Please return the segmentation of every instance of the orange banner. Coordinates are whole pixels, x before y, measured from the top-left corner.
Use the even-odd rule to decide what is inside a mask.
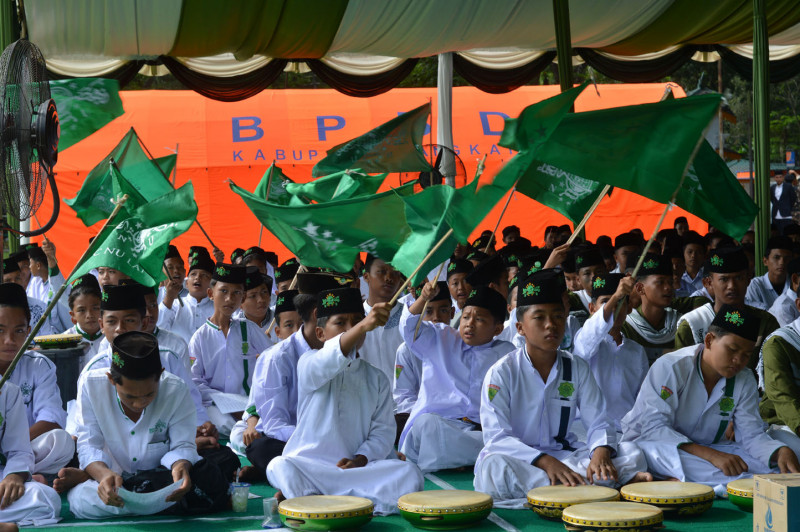
[[[433,104],[432,128],[426,133],[425,144],[436,142],[436,92],[435,88],[397,89],[370,99],[351,98],[333,90],[267,90],[243,102],[225,103],[207,99],[191,91],[133,91],[120,93],[126,113],[88,138],[58,155],[57,181],[61,198],[73,198],[89,171],[115,146],[130,127],[134,127],[154,158],[178,151],[176,185],[192,180],[199,209],[198,219],[227,257],[235,247],[245,248],[257,244],[260,224],[228,186],[228,179],[252,191],[273,159],[294,181],[310,181],[311,167],[324,156],[327,149],[359,135],[400,114],[429,101]],[[528,86],[504,95],[491,95],[467,86],[453,89],[453,126],[455,147],[466,168],[468,178],[473,176],[479,160],[486,154],[486,175],[493,175],[514,153],[497,145],[505,117],[516,117],[524,107],[558,93],[558,86]],[[647,234],[654,228],[664,206],[619,189],[604,200],[587,225],[587,235],[591,240],[602,234],[613,236],[638,226]],[[576,102],[576,112],[659,101],[669,84],[617,84],[589,86]],[[61,216],[47,236],[56,244],[61,268],[69,272],[100,225],[86,229],[68,206],[62,205]],[[512,200],[499,228],[515,223],[534,244],[542,244],[545,226],[569,223],[563,216],[517,193]],[[185,256],[190,245],[209,245],[196,226],[175,242]],[[288,251],[265,230],[261,247],[276,251],[282,261],[288,258]],[[495,227],[504,199],[483,222],[476,232]],[[37,217],[43,221],[52,210],[49,194]],[[675,217],[687,214],[676,207],[667,215],[666,226],[671,227]],[[707,225],[688,214],[691,227],[703,233]],[[383,187],[399,185],[400,175],[390,175]],[[677,97],[685,96],[681,87],[670,84]]]

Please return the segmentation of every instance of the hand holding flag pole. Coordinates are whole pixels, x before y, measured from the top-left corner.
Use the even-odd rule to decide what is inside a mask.
[[[421,313],[420,318],[416,326],[413,339],[416,341],[417,339],[425,311],[430,302],[429,300],[424,303]],[[444,261],[440,266],[434,279],[429,282],[437,283],[445,265]]]
[[[408,287],[411,281],[419,272],[425,264],[445,241],[451,237],[454,231],[451,227],[433,247],[423,259],[414,271],[409,275],[389,302],[389,306],[393,307],[397,300],[402,294],[404,290]]]
[[[69,284],[71,273],[55,294],[47,306],[44,312],[30,332],[7,369],[0,380],[0,390],[10,377],[19,360],[26,351],[36,335],[39,331]],[[116,205],[113,211],[100,230],[99,235],[109,226],[124,205],[128,198],[127,194],[116,201]],[[93,242],[84,252],[75,265],[73,272],[77,270],[85,261],[93,249]]]
[[[580,223],[575,227],[573,232],[566,243],[567,244],[572,244],[579,234],[584,227],[590,217],[599,205],[604,197],[608,192],[611,187],[610,185],[606,184],[600,193],[595,201],[587,212],[584,216]]]

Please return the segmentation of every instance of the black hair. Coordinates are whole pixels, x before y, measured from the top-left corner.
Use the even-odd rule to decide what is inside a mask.
[[[613,248],[613,243],[610,237],[606,235],[602,235],[597,238],[595,243],[599,247],[606,247],[614,249]]]
[[[331,317],[336,316],[336,314],[328,316],[322,317],[317,318],[317,321],[316,326],[322,328],[324,328]],[[361,316],[362,319],[366,317],[363,313]]]
[[[716,325],[709,325],[707,330],[707,334],[713,334],[717,338],[721,338],[725,336],[731,334],[735,334]]]
[[[109,367],[109,373],[113,382],[119,385],[123,384],[122,380],[124,376],[123,376],[113,365]],[[155,381],[159,381],[162,371],[163,373],[163,368],[156,374],[151,375],[145,377],[141,379],[133,379],[129,377],[124,377],[129,380],[133,380],[142,381],[151,378]]]
[[[74,306],[75,300],[79,297],[83,295],[92,295],[100,299],[102,298],[102,294],[98,287],[87,284],[82,283],[72,289],[68,297],[68,306],[71,311]]]
[[[301,319],[305,324],[311,321],[317,303],[317,299],[315,296],[308,294],[296,294],[293,299],[293,303]]]
[[[0,304],[0,308],[17,308],[22,309],[26,317],[28,325],[30,325],[31,317],[31,313],[29,305],[17,305],[4,303]]]
[[[366,258],[364,264],[364,272],[366,273],[370,272],[372,264],[374,263],[374,261],[379,259],[380,258],[370,253],[367,253]]]
[[[508,291],[507,300],[507,304],[510,305],[512,304],[515,297],[514,290],[518,288],[519,284],[515,284],[515,285],[509,288]]]

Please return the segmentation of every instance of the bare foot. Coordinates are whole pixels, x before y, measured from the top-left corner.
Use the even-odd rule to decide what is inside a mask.
[[[627,483],[630,484],[642,482],[650,482],[654,480],[653,475],[648,472],[637,472],[633,478]]]
[[[19,530],[18,526],[14,523],[0,523],[0,532],[18,532]]]
[[[40,474],[33,474],[31,478],[32,478],[33,481],[41,483],[47,485],[47,482],[44,476]]]
[[[59,471],[58,476],[53,482],[53,488],[60,494],[65,493],[75,486],[90,479],[89,475],[83,470],[69,467],[67,468],[63,468]]]
[[[275,498],[277,499],[278,503],[282,502],[287,499],[286,498],[282,493],[279,489],[275,494]]]
[[[240,469],[239,476],[239,481],[242,482],[252,483],[262,481],[264,480],[264,475],[260,474],[259,470],[252,466],[245,466]]]

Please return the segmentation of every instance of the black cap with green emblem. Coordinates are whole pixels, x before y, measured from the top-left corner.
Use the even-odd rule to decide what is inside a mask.
[[[364,314],[364,308],[361,294],[359,290],[354,288],[340,288],[336,289],[321,291],[317,296],[317,317],[320,318],[341,314]]]
[[[720,308],[711,324],[712,327],[717,327],[750,341],[757,342],[759,336],[759,332],[761,321],[759,317],[745,307],[740,308],[725,304]]]
[[[592,286],[591,295],[592,299],[596,299],[602,296],[613,295],[616,291],[621,280],[625,277],[623,274],[615,273],[609,273],[605,274],[597,275],[592,279]]]
[[[653,253],[649,253],[645,256],[637,275],[637,278],[641,280],[650,275],[661,275],[672,276],[673,271],[671,259]],[[627,266],[633,266],[636,262],[629,262]]]
[[[188,271],[190,272],[194,270],[203,270],[212,274],[215,266],[214,260],[206,254],[201,253],[190,257],[189,262],[189,267]]]
[[[736,273],[748,269],[748,260],[743,248],[739,247],[727,247],[712,250],[704,266],[707,272],[720,273]]]
[[[246,267],[239,265],[235,265],[223,263],[217,263],[212,274],[212,279],[219,282],[245,285],[246,275]]]
[[[563,273],[554,269],[544,269],[525,277],[519,284],[517,295],[517,307],[521,307],[540,304],[563,303],[563,297],[566,290],[566,283]]]
[[[111,367],[124,377],[135,380],[141,380],[161,374],[162,364],[157,340],[154,335],[139,331],[130,331],[121,334],[114,339],[111,348]]]
[[[283,312],[292,311],[296,311],[296,308],[293,302],[294,297],[300,293],[298,290],[286,290],[278,294],[276,299],[275,312],[276,316]]]

